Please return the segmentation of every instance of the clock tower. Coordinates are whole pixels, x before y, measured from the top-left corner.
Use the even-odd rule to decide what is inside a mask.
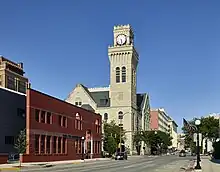
[[[119,25],[114,27],[113,33],[114,37],[114,41],[113,46],[108,46],[108,53],[110,64],[110,95],[111,115],[115,116],[116,121],[118,121],[118,114],[121,113],[123,114],[123,127],[129,134],[125,137],[127,137],[128,146],[132,149],[132,134],[135,129],[135,118],[137,115],[136,91],[136,74],[139,57],[134,46],[134,33],[130,25]]]

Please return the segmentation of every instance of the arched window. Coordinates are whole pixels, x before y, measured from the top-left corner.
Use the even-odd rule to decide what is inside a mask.
[[[108,119],[108,113],[105,113],[104,116],[104,120],[107,121]]]
[[[121,111],[119,112],[118,113],[118,117],[119,119],[123,119],[123,112]]]
[[[123,66],[122,69],[122,82],[126,82],[126,67]]]
[[[120,81],[120,68],[118,67],[116,67],[116,83],[119,83]]]

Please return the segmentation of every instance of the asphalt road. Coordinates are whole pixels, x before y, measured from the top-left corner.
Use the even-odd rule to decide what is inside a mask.
[[[88,162],[76,164],[58,165],[57,166],[44,168],[40,167],[24,169],[19,170],[21,171],[38,172],[87,172],[93,171],[100,172],[117,172],[115,171],[124,172],[178,172],[182,171],[183,172],[185,170],[180,170],[181,167],[187,167],[192,157],[181,157],[175,156],[171,155],[173,156],[150,157],[145,156],[137,157],[131,157],[127,159],[129,160],[118,160],[120,161],[112,160],[107,160]]]

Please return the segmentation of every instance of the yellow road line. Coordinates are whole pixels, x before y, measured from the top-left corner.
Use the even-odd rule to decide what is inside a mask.
[[[13,167],[9,167],[7,168],[0,168],[0,171],[4,170],[9,171],[13,171],[20,170],[20,168]]]

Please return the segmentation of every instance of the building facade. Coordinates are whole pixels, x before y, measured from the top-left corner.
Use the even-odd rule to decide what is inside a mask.
[[[145,93],[146,94],[137,94],[137,83],[136,78],[137,68],[139,60],[139,56],[135,48],[134,43],[134,33],[130,25],[122,25],[118,26],[115,26],[113,32],[113,45],[108,47],[108,53],[110,64],[110,84],[108,87],[92,88],[88,88],[81,84],[77,84],[77,85],[67,97],[66,101],[75,105],[80,106],[86,109],[93,111],[102,115],[102,119],[108,122],[114,119],[117,124],[119,121],[118,117],[120,113],[123,115],[122,126],[126,131],[126,146],[131,154],[135,151],[135,146],[133,143],[133,135],[135,131],[140,130],[149,130],[150,114],[149,95]]]
[[[69,160],[80,159],[82,158],[82,153],[87,154],[92,158],[97,158],[101,156],[101,116],[92,112],[68,103],[35,90],[29,88],[27,89],[26,120],[26,125],[27,147],[26,152],[21,158],[21,162],[32,162]]]
[[[17,152],[17,150],[15,150],[14,145],[16,140],[16,136],[19,134],[20,130],[24,129],[25,127],[25,117],[26,99],[26,95],[6,88],[0,87],[0,114],[2,119],[0,122],[0,135],[1,139],[0,140],[0,153],[2,153],[13,154]]]
[[[167,133],[169,133],[172,138],[172,148],[176,149],[178,145],[177,146],[178,135],[177,130],[178,126],[174,120],[167,114],[163,108],[158,108],[160,109],[151,109],[150,116],[150,129],[153,130],[158,130]]]
[[[28,81],[28,79],[24,76],[23,63],[16,63],[11,61],[0,55],[0,86],[13,90],[18,92],[25,93],[26,93],[26,89]]]

